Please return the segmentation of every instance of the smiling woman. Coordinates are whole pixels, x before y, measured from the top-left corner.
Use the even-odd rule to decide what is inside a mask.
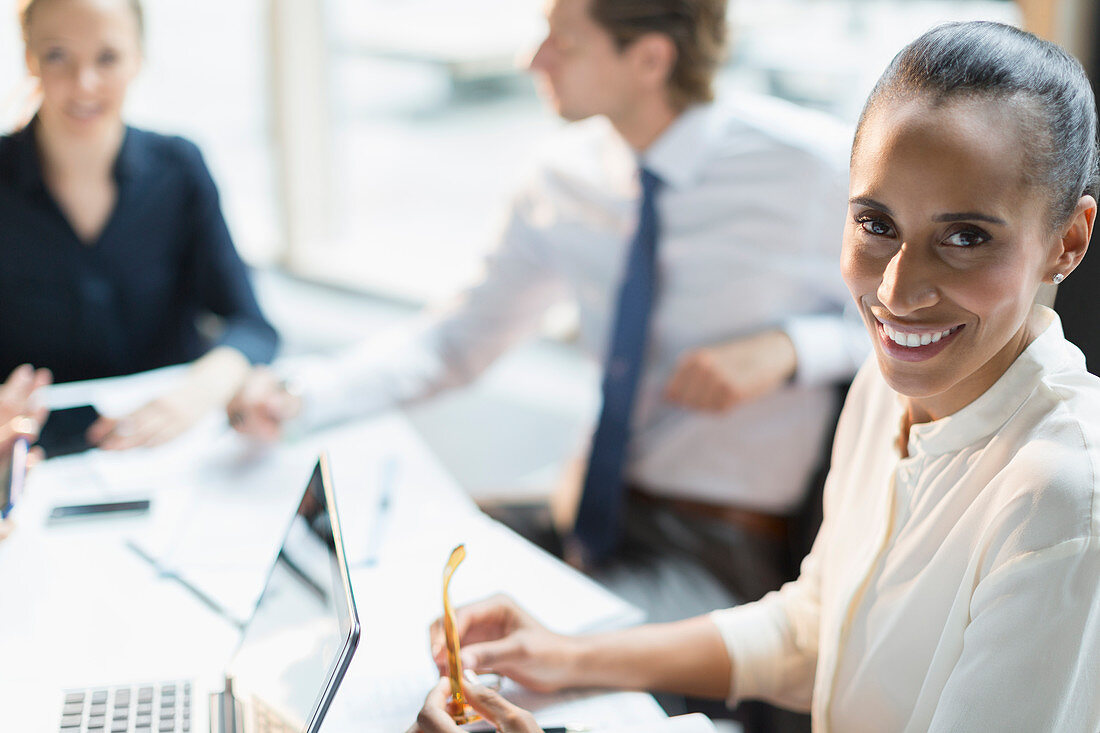
[[[850,217],[845,232],[844,266],[846,279],[870,329],[882,374],[891,387],[908,397],[910,421],[926,422],[957,412],[989,389],[1043,329],[1041,313],[1031,307],[1041,283],[1064,279],[1084,256],[1096,212],[1094,127],[1084,113],[1088,88],[1028,63],[1024,58],[997,68],[992,59],[1008,45],[1026,43],[1028,36],[1002,37],[990,27],[978,25],[963,34],[985,51],[962,63],[943,54],[947,33],[929,37],[894,64],[872,96],[862,118],[852,156]]]
[[[1085,371],[1083,355],[1064,338],[1056,314],[1034,302],[1040,284],[1071,275],[1085,252],[1096,214],[1096,111],[1083,69],[1058,47],[1002,24],[968,23],[935,27],[901,52],[884,74],[863,113],[851,160],[849,216],[844,235],[844,275],[876,347],[852,385],[836,435],[820,533],[796,580],[758,601],[690,620],[594,636],[567,638],[554,635],[506,600],[492,600],[457,610],[465,667],[478,671],[497,670],[540,690],[584,686],[628,687],[727,696],[731,704],[756,697],[813,713],[814,731],[856,733],[899,731],[1100,731],[1100,633],[1100,380]],[[429,719],[410,729],[443,732]],[[520,724],[502,730],[535,730]]]
[[[875,356],[853,384],[837,434],[825,505],[826,524],[799,581],[754,613],[800,626],[800,605],[816,607],[814,713],[832,730],[1095,730],[1100,723],[1100,702],[1086,689],[1100,670],[1089,629],[1100,621],[1100,484],[1100,382],[1085,371],[1081,353],[1063,338],[1057,315],[1034,302],[1041,285],[1068,277],[1085,254],[1097,211],[1096,114],[1091,92],[1080,65],[1057,47],[1011,27],[972,22],[935,28],[902,51],[880,79],[864,110],[853,147],[842,269],[874,343]],[[759,685],[759,646],[735,611],[723,615],[726,636],[743,694]],[[788,664],[807,649],[797,643],[779,645]]]
[[[181,433],[209,411],[225,404],[252,362],[271,359],[278,339],[258,308],[246,272],[229,237],[214,184],[197,148],[187,141],[125,126],[121,112],[130,85],[141,68],[143,14],[137,0],[28,0],[21,13],[26,65],[41,90],[41,105],[32,122],[0,142],[0,255],[5,263],[0,275],[0,370],[27,363],[50,368],[59,381],[113,376],[193,361],[181,386],[123,418],[102,418],[89,430],[89,441],[106,449],[161,443]],[[199,331],[198,319],[219,320],[221,329],[214,335]]]

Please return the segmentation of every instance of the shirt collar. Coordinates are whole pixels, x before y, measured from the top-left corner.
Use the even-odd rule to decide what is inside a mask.
[[[911,426],[909,438],[909,454],[940,454],[959,450],[989,436],[1001,428],[1031,395],[1044,376],[1072,365],[1074,350],[1064,338],[1060,320],[1054,310],[1036,305],[1044,329],[1003,374],[985,393],[959,411],[945,418]],[[1083,360],[1077,351],[1080,368],[1084,368]]]
[[[697,180],[711,154],[709,142],[713,136],[711,120],[714,104],[707,103],[693,106],[682,112],[641,157],[640,163],[659,177],[667,185],[673,188],[681,188],[689,186]]]
[[[12,134],[11,139],[15,140],[15,183],[21,188],[29,191],[44,188],[42,169],[34,129],[38,122],[37,115],[20,130]],[[147,163],[143,157],[133,128],[127,126],[124,131],[124,137],[112,169],[115,180],[119,182],[136,178],[146,169]]]

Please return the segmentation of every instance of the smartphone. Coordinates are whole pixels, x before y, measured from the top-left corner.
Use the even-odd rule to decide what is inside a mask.
[[[0,488],[0,519],[6,519],[21,494],[26,474],[27,458],[29,443],[26,437],[17,437],[13,443],[12,453],[4,465],[4,474]]]
[[[93,447],[86,439],[86,430],[101,416],[91,404],[51,411],[41,430],[36,444],[42,448],[48,458],[82,452]]]
[[[78,519],[142,514],[149,511],[151,503],[147,498],[134,500],[76,505],[63,505],[53,507],[48,516],[48,522],[57,522]]]

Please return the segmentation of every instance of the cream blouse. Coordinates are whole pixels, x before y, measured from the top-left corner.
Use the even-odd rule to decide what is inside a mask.
[[[959,731],[1100,731],[1100,380],[1086,372],[1081,352],[1064,339],[1057,315],[1042,308],[1047,327],[985,394],[952,416],[911,428],[907,458],[902,459],[894,445],[904,409],[898,395],[885,384],[872,357],[856,378],[837,430],[832,471],[825,488],[823,527],[798,579],[757,602],[713,613],[735,666],[730,702],[757,697],[812,712],[816,732]]]

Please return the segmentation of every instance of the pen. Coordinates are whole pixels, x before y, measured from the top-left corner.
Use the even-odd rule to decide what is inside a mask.
[[[383,532],[391,506],[392,492],[396,481],[397,469],[397,458],[391,455],[384,459],[381,469],[379,481],[380,486],[376,509],[368,537],[368,548],[363,559],[360,564],[367,567],[378,565],[383,536]]]

